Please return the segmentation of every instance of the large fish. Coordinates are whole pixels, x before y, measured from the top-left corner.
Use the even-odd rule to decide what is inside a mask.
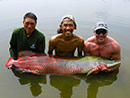
[[[14,66],[21,72],[37,74],[39,75],[44,74],[77,74],[84,73],[82,74],[86,73],[91,74],[94,70],[91,68],[94,66],[99,65],[100,62],[102,62],[108,65],[107,66],[107,67],[111,67],[116,65],[122,62],[118,60],[109,60],[99,57],[92,56],[88,56],[77,58],[60,58],[49,56],[31,56],[33,57],[27,56],[23,56],[25,57],[20,57],[16,60],[14,60],[11,58],[10,57],[6,65],[6,67],[8,67],[10,69]]]

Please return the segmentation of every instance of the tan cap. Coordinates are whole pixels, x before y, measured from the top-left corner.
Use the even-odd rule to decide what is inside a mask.
[[[73,16],[71,15],[66,15],[62,17],[62,21],[67,20],[69,20],[75,22],[75,20]]]

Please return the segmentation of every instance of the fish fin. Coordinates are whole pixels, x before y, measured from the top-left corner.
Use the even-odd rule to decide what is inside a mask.
[[[88,76],[94,72],[94,71],[93,67],[92,69],[88,71],[87,76]]]

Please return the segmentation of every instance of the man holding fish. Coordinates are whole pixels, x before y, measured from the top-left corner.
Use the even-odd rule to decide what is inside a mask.
[[[60,29],[62,30],[62,33],[56,35],[51,37],[49,41],[49,49],[48,53],[49,55],[53,55],[61,57],[74,57],[75,50],[77,49],[77,53],[78,51],[77,55],[80,56],[82,56],[83,49],[84,45],[84,41],[83,38],[74,34],[73,35],[73,31],[76,29],[77,25],[76,25],[74,17],[71,15],[65,15],[62,19],[62,21],[60,25]],[[53,50],[55,50],[55,54],[54,55]]]
[[[22,51],[31,51],[31,54],[31,55],[35,55],[35,53],[43,53],[44,55],[45,45],[45,38],[44,34],[39,31],[35,28],[37,23],[37,18],[35,14],[31,12],[27,12],[29,13],[26,13],[23,19],[23,23],[24,27],[18,28],[13,31],[12,36],[10,40],[10,49],[9,49],[11,57],[14,59],[17,59],[19,57],[27,55],[25,54],[30,54],[30,53],[25,52],[27,53],[21,52]]]
[[[62,19],[62,21],[60,25],[60,31],[61,33],[51,37],[49,41],[49,49],[48,54],[50,55],[54,55],[60,57],[74,57],[74,53],[77,48],[77,56],[82,56],[82,52],[84,48],[84,55],[87,56],[97,56],[102,57],[107,59],[111,59],[120,60],[120,47],[118,43],[113,39],[111,37],[107,36],[108,32],[108,29],[106,24],[102,22],[100,22],[95,25],[94,34],[95,35],[84,42],[83,38],[74,34],[73,33],[73,32],[76,28],[76,24],[73,16],[71,15],[65,15]],[[90,60],[93,60],[93,57],[89,59],[89,57],[87,58],[76,59],[66,60],[66,63],[65,62],[65,60],[56,58],[57,59],[52,59],[52,56],[46,56],[44,57],[40,56],[42,57],[37,57],[29,58],[31,57],[20,58],[17,60],[18,62],[14,61],[11,58],[6,65],[8,68],[14,63],[15,63],[15,66],[21,69],[22,67],[23,69],[23,71],[32,72],[35,74],[50,73],[72,74],[81,73],[89,73],[89,74],[93,72],[93,73],[97,74],[99,71],[108,72],[116,70],[120,65],[118,61],[116,63],[116,61],[111,64],[106,63],[106,64],[102,62],[98,64],[98,63],[94,63]],[[19,53],[21,56],[32,55],[33,55],[33,51],[32,53],[21,52]],[[25,63],[26,63],[30,66],[32,67],[28,68]],[[49,60],[49,62],[45,63],[42,62],[45,61],[46,61]],[[88,67],[91,66],[91,70],[88,70]],[[28,59],[28,63],[24,61],[27,61],[24,59]],[[11,40],[11,44],[15,44],[12,42]],[[42,52],[44,53],[44,47]],[[55,55],[53,52],[55,49]],[[70,65],[66,65],[67,62]],[[28,70],[25,71],[26,67]],[[33,62],[33,61],[37,61],[38,62]],[[63,64],[65,63],[65,65],[61,65]],[[19,62],[22,62],[20,63],[22,64],[18,63]],[[35,63],[35,67],[34,65]],[[91,65],[92,63],[92,67]]]
[[[85,56],[97,56],[109,59],[119,60],[121,59],[120,54],[120,47],[118,43],[112,38],[106,35],[108,35],[108,29],[107,24],[106,24],[103,22],[99,22],[95,24],[94,32],[94,36],[91,37],[85,41],[84,46],[84,52]],[[100,71],[108,72],[116,70],[120,65],[120,64],[117,65],[113,67],[109,68],[107,68],[107,65],[103,63],[100,63],[99,66],[94,66],[93,69],[95,70],[94,73],[98,73]]]

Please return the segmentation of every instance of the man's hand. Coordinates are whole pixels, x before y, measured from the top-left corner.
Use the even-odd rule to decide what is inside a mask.
[[[100,70],[99,66],[97,65],[95,66],[93,66],[93,70],[94,70],[93,74],[98,74]]]
[[[99,69],[102,71],[107,72],[108,71],[107,64],[106,64],[102,62],[99,64]]]
[[[22,51],[18,53],[18,57],[31,56],[37,55],[33,52],[31,51]]]
[[[93,67],[94,72],[92,73],[96,74],[100,73],[98,72],[101,71],[107,72],[108,71],[107,64],[106,64],[102,62],[98,65],[94,66]]]

